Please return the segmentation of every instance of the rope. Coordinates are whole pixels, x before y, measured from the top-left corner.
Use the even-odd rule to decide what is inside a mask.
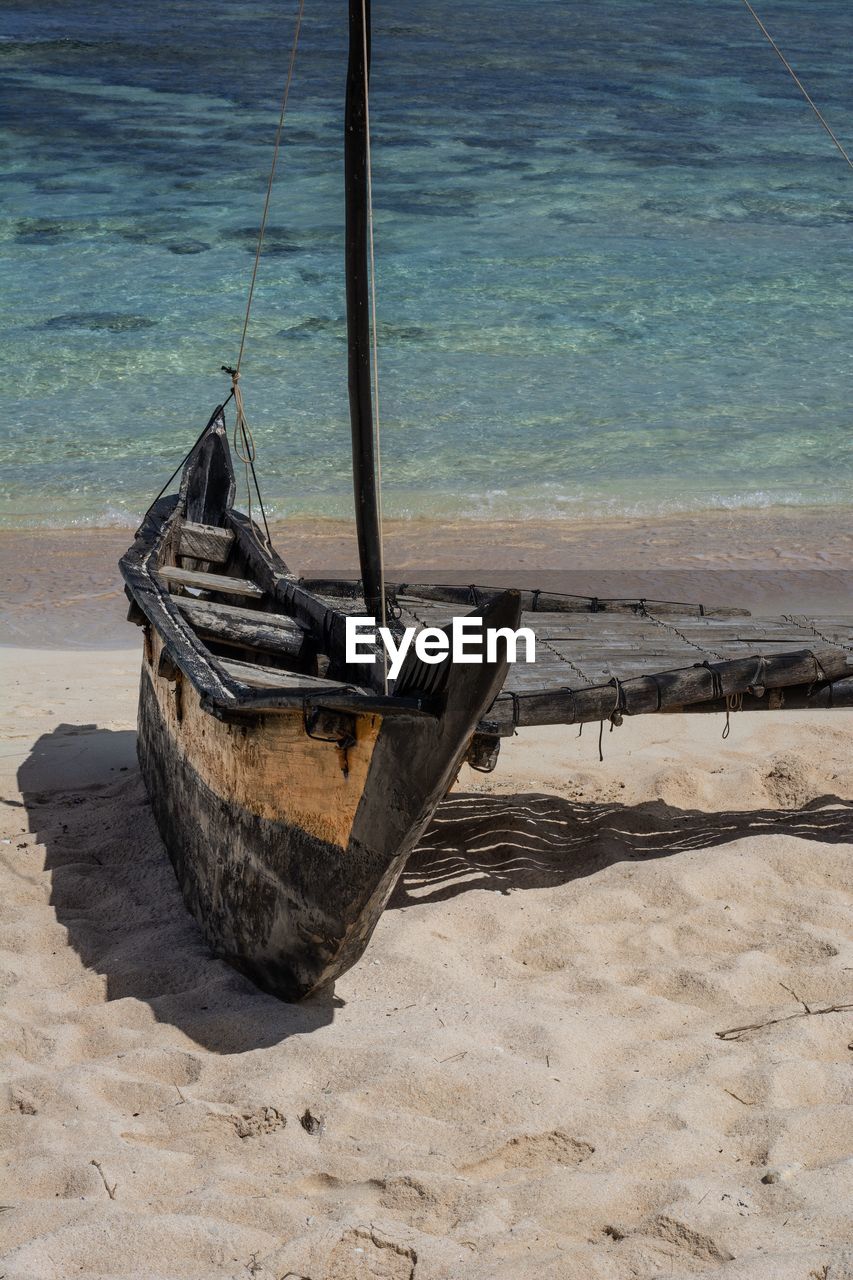
[[[256,491],[266,534],[267,547],[271,547],[271,537],[254,465],[256,457],[256,447],[253,435],[245,416],[244,406],[240,383],[240,373],[236,370],[223,365],[223,370],[231,374],[232,386],[231,394],[235,402],[235,421],[232,436],[234,451],[244,464],[246,480],[248,515],[252,523],[252,498],[250,474]]]
[[[379,394],[377,317],[373,201],[371,139],[369,97],[369,77],[367,23],[367,0],[362,0],[362,18],[366,155],[367,205],[370,291],[371,297],[371,340],[373,375],[373,442],[376,467],[376,485],[377,517],[379,529],[379,561],[381,624],[387,626],[382,493]],[[387,653],[383,645],[383,676],[384,692],[388,694],[388,670]]]
[[[749,0],[743,0],[744,5],[754,19],[760,30],[782,63],[816,116],[819,122],[851,169],[853,169],[853,161],[848,153],[830,126],[782,51],[756,12]]]
[[[290,89],[293,77],[298,43],[303,18],[304,0],[299,0],[298,8],[290,54],[288,72],[281,102],[280,111],[264,204],[250,284],[237,361],[235,368],[238,375],[241,367],[261,254],[267,223],[274,180]]]
[[[266,533],[267,545],[271,547],[271,537],[254,465],[257,454],[254,438],[245,415],[244,403],[239,381],[263,245],[268,219],[288,100],[294,73],[295,63],[304,10],[304,0],[299,0],[285,86],[283,91],[270,168],[249,287],[236,365],[232,368],[223,364],[222,369],[231,375],[231,396],[235,402],[235,421],[232,439],[234,451],[244,464],[247,494],[248,516],[252,522],[252,481],[256,491]]]
[[[588,687],[597,687],[595,681],[588,676],[580,667],[575,664],[571,658],[559,652],[547,638],[540,636],[538,638],[539,643],[543,645],[556,657],[565,664],[581,679],[585,682]]]

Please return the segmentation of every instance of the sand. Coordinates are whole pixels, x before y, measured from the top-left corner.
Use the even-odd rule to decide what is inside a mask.
[[[0,974],[3,1049],[0,1274],[8,1280],[106,1279],[297,1280],[626,1280],[714,1275],[726,1280],[839,1280],[853,1275],[852,1013],[820,1010],[853,1001],[850,852],[853,847],[853,713],[740,715],[724,743],[720,716],[637,720],[606,736],[600,765],[595,731],[542,730],[507,743],[496,775],[464,774],[410,867],[363,960],[325,997],[296,1008],[276,1001],[211,956],[183,905],[147,806],[133,753],[138,652],[2,650],[3,708]],[[751,1023],[766,1025],[725,1040],[717,1032]]]

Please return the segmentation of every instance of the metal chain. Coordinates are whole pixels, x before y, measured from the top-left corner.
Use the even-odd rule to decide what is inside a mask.
[[[655,625],[677,637],[689,646],[701,653],[707,654],[719,661],[726,661],[722,655],[709,647],[702,646],[689,638],[679,628],[656,617],[649,610],[645,603],[641,600],[642,614]]]
[[[853,646],[840,640],[831,638],[820,631],[812,621],[804,615],[782,615],[783,621],[787,622],[802,629],[807,629],[817,638],[834,647],[838,648],[853,654]]]
[[[595,681],[588,677],[586,673],[569,658],[557,650],[552,643],[548,641],[545,637],[540,636],[536,638],[543,645],[562,662],[569,666],[589,687],[597,687]]]

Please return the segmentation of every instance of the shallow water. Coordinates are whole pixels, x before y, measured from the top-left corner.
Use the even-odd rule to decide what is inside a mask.
[[[385,503],[389,515],[608,515],[778,504],[848,504],[853,492],[851,426],[853,178],[736,0],[609,0],[608,5],[423,1],[375,8],[373,116]],[[4,137],[2,255],[6,302],[0,322],[6,383],[1,429],[8,438],[0,504],[3,524],[130,523],[159,489],[228,385],[218,367],[234,359],[295,6],[229,3],[19,0],[0,13]],[[351,508],[342,279],[342,88],[345,65],[343,6],[308,2],[283,158],[243,374],[266,496],[274,514],[346,515]],[[764,17],[843,140],[853,144],[853,10],[846,0],[765,0]]]

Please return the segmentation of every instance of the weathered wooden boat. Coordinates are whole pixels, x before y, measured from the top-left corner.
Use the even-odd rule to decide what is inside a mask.
[[[234,484],[222,415],[218,410],[186,465],[179,494],[155,504],[122,562],[133,618],[146,629],[139,711],[138,756],[156,818],[187,902],[215,949],[263,987],[287,998],[301,998],[358,960],[411,850],[458,771],[480,720],[505,681],[506,658],[476,666],[423,666],[412,652],[391,696],[365,683],[365,665],[354,682],[344,663],[345,613],[300,585],[250,520],[233,509]],[[518,594],[503,593],[486,612],[491,626],[516,626],[519,613]]]
[[[350,52],[346,110],[346,268],[353,473],[361,578],[356,581],[299,579],[272,548],[268,530],[234,507],[236,485],[222,404],[215,411],[185,461],[177,494],[154,501],[121,565],[133,620],[144,628],[138,744],[141,767],[158,825],[186,900],[214,949],[264,988],[287,999],[299,999],[328,983],[358,960],[415,844],[465,761],[484,771],[495,767],[501,737],[533,724],[620,723],[623,716],[671,710],[720,710],[853,705],[853,625],[844,617],[754,623],[742,609],[645,600],[610,600],[535,592],[384,581],[371,370],[367,83],[369,16],[366,0],[349,0]],[[346,665],[345,617],[365,611],[392,627],[447,626],[461,608],[471,609],[490,628],[530,626],[538,637],[536,664],[509,669],[505,645],[481,665],[423,664],[411,649],[392,688],[381,665]],[[254,478],[253,456],[242,411],[238,362],[233,378],[237,448]]]
[[[234,509],[235,481],[222,406],[218,407],[186,461],[178,495],[155,501],[121,563],[133,619],[146,630],[139,710],[138,756],[155,815],[185,898],[214,948],[261,986],[286,998],[299,998],[333,979],[358,959],[410,852],[469,751],[477,724],[505,681],[506,653],[478,666],[424,665],[411,653],[390,694],[381,664],[346,669],[343,611],[298,583],[255,522]],[[357,528],[367,607],[378,617],[385,616],[371,382],[367,261],[367,77],[369,24],[366,0],[350,0],[350,53],[346,106],[346,264],[350,393]],[[519,611],[518,594],[504,593],[487,612],[489,626],[515,626]],[[237,365],[232,385],[244,447],[250,447],[242,416]]]

